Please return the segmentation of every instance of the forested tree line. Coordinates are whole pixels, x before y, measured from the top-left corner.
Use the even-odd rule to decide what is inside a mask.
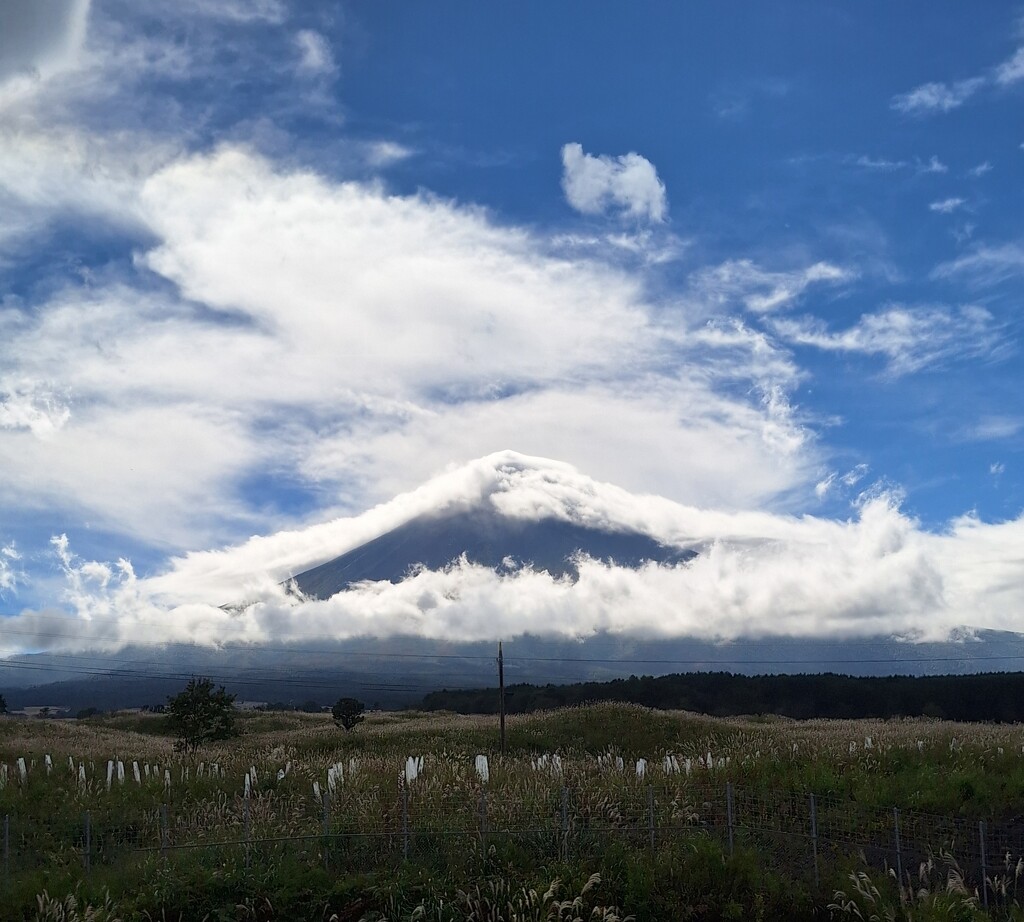
[[[506,711],[513,714],[600,701],[628,702],[661,709],[683,709],[718,716],[773,714],[796,718],[932,717],[963,721],[1024,722],[1024,672],[964,675],[856,677],[834,674],[770,675],[751,676],[717,672],[638,677],[564,685],[513,685],[506,687]],[[498,711],[498,696],[495,688],[467,690],[445,690],[428,694],[423,700],[423,709],[490,714]]]

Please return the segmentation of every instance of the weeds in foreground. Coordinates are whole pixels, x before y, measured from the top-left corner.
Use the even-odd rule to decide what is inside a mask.
[[[951,922],[968,922],[991,918],[980,910],[978,894],[971,892],[965,883],[963,873],[953,856],[941,851],[938,862],[932,857],[920,864],[916,882],[909,870],[901,881],[890,868],[880,886],[868,872],[863,870],[851,873],[849,877],[852,887],[847,890],[837,890],[828,908],[833,919],[848,917],[873,922],[931,922],[936,919]],[[1018,918],[1011,908],[1008,918]]]

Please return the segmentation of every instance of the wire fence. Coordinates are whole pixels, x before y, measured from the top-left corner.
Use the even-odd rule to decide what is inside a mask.
[[[920,866],[942,854],[946,862],[955,861],[965,883],[978,892],[982,905],[1005,902],[1024,868],[1024,819],[995,822],[892,808],[880,809],[837,798],[801,793],[746,790],[730,784],[689,782],[628,786],[614,792],[584,787],[548,787],[529,795],[481,786],[472,796],[435,790],[419,792],[413,784],[374,793],[341,789],[315,798],[225,797],[215,803],[165,804],[128,814],[113,807],[92,809],[72,818],[7,815],[2,816],[2,867],[4,878],[54,865],[79,866],[83,875],[139,856],[164,858],[201,849],[230,850],[248,865],[288,849],[335,868],[375,869],[428,860],[509,839],[541,856],[567,858],[615,840],[655,850],[695,836],[714,839],[728,856],[741,849],[756,856],[767,867],[820,885],[827,871],[856,859],[876,868],[892,869],[901,880],[916,880]]]

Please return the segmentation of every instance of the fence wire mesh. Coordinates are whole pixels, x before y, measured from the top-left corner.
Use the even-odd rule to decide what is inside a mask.
[[[562,856],[613,840],[653,849],[699,835],[717,841],[727,854],[743,848],[768,867],[817,882],[826,867],[854,859],[893,872],[911,883],[937,863],[955,864],[967,885],[997,903],[1015,898],[1017,881],[1024,876],[1024,818],[997,823],[896,808],[880,810],[837,798],[794,792],[749,789],[672,775],[656,784],[624,783],[610,789],[567,784],[554,776],[523,790],[507,791],[480,783],[471,795],[399,784],[392,788],[337,788],[320,796],[227,796],[168,804],[128,813],[111,805],[84,812],[80,817],[43,819],[14,812],[3,816],[3,872],[6,876],[56,865],[79,866],[83,872],[141,858],[165,858],[177,852],[205,849],[231,850],[246,862],[262,861],[285,848],[338,868],[378,869],[401,862],[468,853],[502,837],[544,856]]]

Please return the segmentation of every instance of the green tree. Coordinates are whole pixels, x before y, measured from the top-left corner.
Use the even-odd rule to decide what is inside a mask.
[[[8,708],[5,697],[0,693],[0,715],[7,714]]]
[[[364,704],[359,700],[348,697],[341,697],[334,705],[332,709],[332,716],[336,724],[347,731],[351,731],[357,725],[364,720]]]
[[[213,682],[207,678],[192,678],[182,692],[169,698],[166,710],[168,725],[176,736],[175,749],[194,754],[200,746],[214,741],[227,739],[236,735],[234,701],[235,695],[226,693],[223,685],[215,692]]]

